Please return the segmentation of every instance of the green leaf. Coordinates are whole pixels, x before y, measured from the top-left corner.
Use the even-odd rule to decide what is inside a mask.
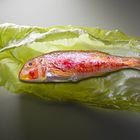
[[[45,53],[57,50],[95,50],[99,51],[106,52],[112,55],[124,56],[133,57],[140,57],[140,39],[129,36],[117,30],[111,31],[102,30],[98,28],[81,27],[73,26],[58,26],[45,28],[37,27],[20,26],[13,24],[2,24],[0,27],[0,86],[2,86],[14,93],[23,93],[31,95],[36,95],[42,98],[47,100],[68,101],[72,101],[77,102],[84,103],[88,105],[94,105],[99,107],[110,108],[125,110],[140,111],[140,72],[136,70],[127,69],[112,73],[106,76],[102,77],[92,78],[81,81],[78,83],[56,83],[38,84],[24,83],[18,80],[18,76],[19,72],[24,64],[30,59]]]

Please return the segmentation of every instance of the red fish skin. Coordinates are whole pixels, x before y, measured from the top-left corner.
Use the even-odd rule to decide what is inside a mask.
[[[96,73],[113,71],[116,70],[127,67],[127,64],[123,62],[122,63],[122,59],[118,57],[110,56],[106,54],[102,55],[99,52],[99,55],[96,51],[96,53],[82,52],[66,52],[58,53],[60,52],[53,54],[47,55],[43,58],[47,60],[48,69],[58,69],[64,72],[70,71],[76,74],[83,74],[81,73],[89,74],[93,73],[93,75],[96,75]]]
[[[103,75],[107,73],[116,71],[121,69],[130,68],[136,69],[140,70],[140,59],[128,57],[113,56],[106,53],[91,51],[56,51],[54,52],[48,53],[38,57],[34,58],[25,64],[22,69],[19,75],[19,79],[23,81],[32,82],[36,81],[40,82],[44,81],[45,82],[59,82],[63,81],[67,82],[72,81],[76,81],[90,77],[102,76]],[[32,63],[32,66],[29,66],[30,63]]]

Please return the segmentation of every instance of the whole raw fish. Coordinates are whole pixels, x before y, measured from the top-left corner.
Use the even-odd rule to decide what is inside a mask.
[[[19,74],[19,78],[21,81],[30,82],[63,82],[78,81],[87,78],[93,77],[102,76],[108,73],[120,70],[121,69],[129,68],[136,69],[140,70],[140,59],[128,57],[113,56],[106,53],[93,51],[73,51],[69,50],[71,51],[56,51],[34,58],[26,63],[23,67]]]

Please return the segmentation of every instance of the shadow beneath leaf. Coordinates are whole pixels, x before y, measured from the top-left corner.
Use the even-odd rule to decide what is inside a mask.
[[[135,140],[140,137],[139,131],[140,127],[140,114],[136,113],[120,111],[109,110],[98,108],[93,108],[95,107],[90,108],[82,105],[70,102],[50,102],[33,97],[25,95],[21,95],[19,99],[20,101],[20,119],[22,126],[22,130],[24,139],[28,140],[28,139],[32,140],[41,139],[49,139],[56,140],[54,139],[69,140],[84,140],[91,139],[102,140],[100,139],[109,140],[122,140],[127,139],[127,140],[135,138]]]

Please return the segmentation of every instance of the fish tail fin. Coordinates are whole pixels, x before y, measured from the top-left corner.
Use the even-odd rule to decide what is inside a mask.
[[[137,70],[140,70],[140,59],[133,58],[131,62],[130,63],[130,67]]]
[[[140,64],[138,65],[137,65],[131,68],[138,70],[140,70]]]

